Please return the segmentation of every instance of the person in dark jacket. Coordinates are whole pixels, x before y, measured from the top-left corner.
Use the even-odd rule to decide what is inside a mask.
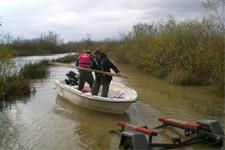
[[[118,68],[109,60],[105,54],[100,52],[98,49],[94,51],[94,57],[92,62],[91,69],[99,70],[101,71],[110,72],[110,69],[113,69],[118,75],[122,75],[121,74]],[[100,87],[102,86],[102,90],[101,95],[103,97],[108,97],[109,88],[111,80],[112,80],[112,76],[111,76],[104,74],[99,73],[95,73],[95,79],[94,84],[92,90],[92,94],[94,95],[98,95]]]
[[[79,70],[79,79],[78,90],[82,91],[84,87],[85,82],[87,82],[89,85],[90,89],[92,89],[94,80],[92,73],[92,72],[89,71]],[[90,68],[92,61],[92,57],[91,52],[90,50],[86,50],[85,52],[80,54],[79,57],[76,62],[75,65],[81,67],[86,68]]]

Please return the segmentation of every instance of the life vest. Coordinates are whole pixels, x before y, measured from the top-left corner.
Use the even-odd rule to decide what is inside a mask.
[[[93,60],[96,65],[98,69],[99,70],[104,71],[104,66],[103,66],[106,60],[106,58],[104,58],[99,62],[101,63],[98,62],[96,58],[93,59]]]
[[[79,65],[80,67],[89,68],[91,63],[91,54],[89,53],[81,53],[79,57]]]

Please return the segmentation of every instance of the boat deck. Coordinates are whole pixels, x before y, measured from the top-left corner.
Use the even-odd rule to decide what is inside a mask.
[[[125,95],[126,94],[118,90],[110,89],[109,90],[108,97],[110,98],[114,98],[123,99]],[[88,95],[91,95],[91,91],[90,93],[91,90],[89,86],[87,85],[85,85],[83,90],[81,91],[84,93]],[[98,95],[98,96],[102,96],[101,95],[102,88],[100,88]],[[79,87],[77,86],[72,86],[77,89]]]

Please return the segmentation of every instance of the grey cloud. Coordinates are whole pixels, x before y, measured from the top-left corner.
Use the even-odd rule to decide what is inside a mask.
[[[202,8],[199,0],[159,0],[161,1],[153,0],[63,0],[20,0],[20,1],[14,0],[11,3],[6,1],[0,6],[0,14],[4,26],[0,29],[18,36],[22,35],[32,37],[39,36],[41,32],[53,31],[60,34],[67,40],[71,40],[84,38],[88,32],[94,39],[102,39],[108,37],[115,37],[119,35],[119,32],[126,32],[130,30],[135,23],[142,22],[155,22],[160,20],[169,15],[173,15],[179,19],[182,20],[186,18],[194,18],[202,16]]]

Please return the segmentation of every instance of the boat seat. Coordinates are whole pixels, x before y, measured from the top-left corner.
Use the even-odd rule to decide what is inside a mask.
[[[110,98],[114,98],[123,99],[125,95],[126,94],[120,91],[110,90],[109,92],[109,96]]]

